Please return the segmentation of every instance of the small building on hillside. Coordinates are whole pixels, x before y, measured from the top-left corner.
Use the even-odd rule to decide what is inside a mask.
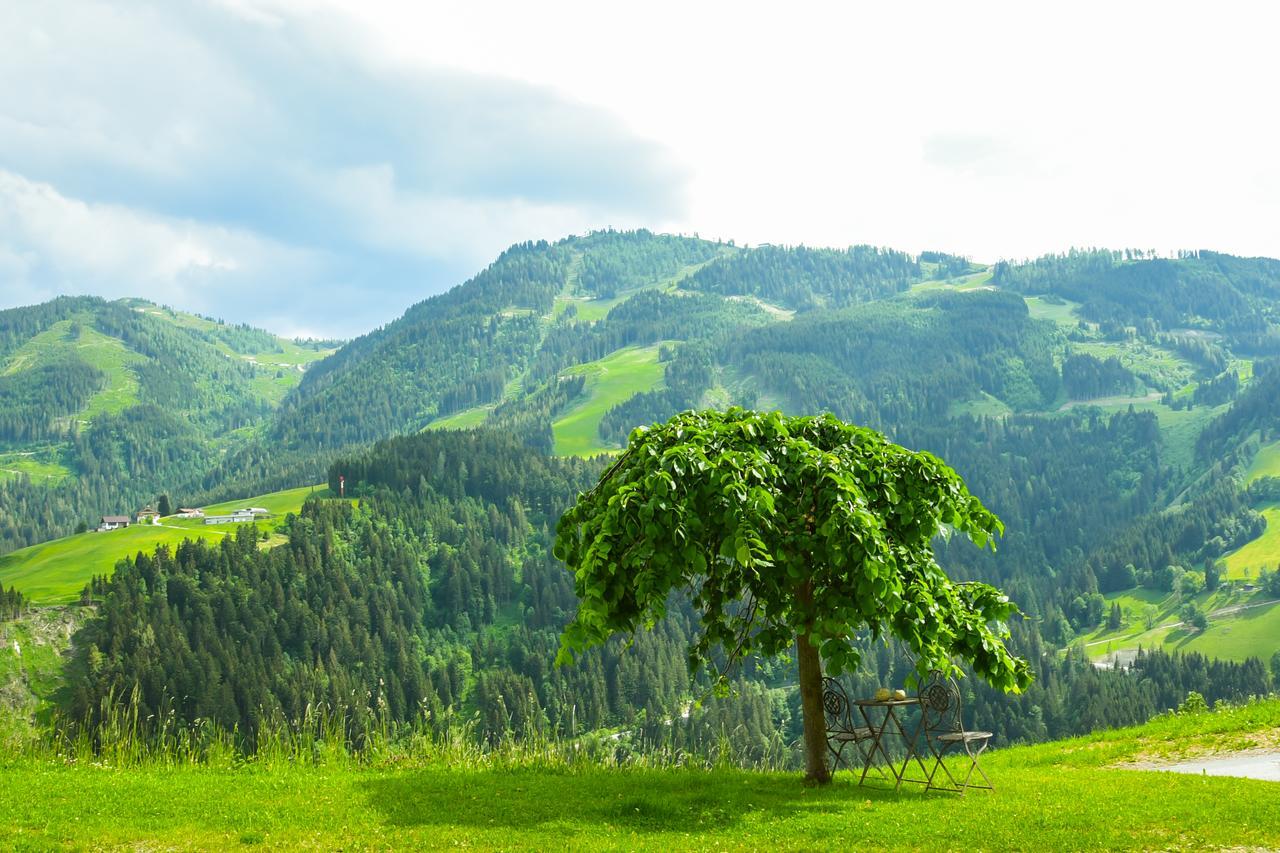
[[[204,517],[204,524],[209,525],[250,522],[254,521],[256,517],[254,513],[245,509],[237,510],[230,514],[220,515],[209,515]]]
[[[135,519],[137,524],[152,524],[160,518],[159,512],[149,507],[146,507],[136,513]]]
[[[249,507],[244,510],[256,516],[267,516],[271,515],[270,511],[264,508],[256,507]]]
[[[100,522],[99,531],[105,531],[129,527],[131,522],[129,516],[117,515],[111,515],[109,516],[102,516]]]
[[[204,510],[197,508],[179,508],[176,517],[181,518],[204,518]]]

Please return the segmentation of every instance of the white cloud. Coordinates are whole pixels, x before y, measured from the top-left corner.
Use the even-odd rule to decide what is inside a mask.
[[[218,280],[255,289],[254,307],[227,306],[229,317],[263,322],[260,304],[292,304],[298,321],[349,336],[392,318],[413,302],[460,282],[514,241],[584,230],[598,223],[651,224],[682,214],[684,174],[661,146],[632,134],[611,112],[520,81],[454,69],[383,64],[374,38],[336,13],[243,1],[213,5],[62,3],[0,7],[0,79],[22,79],[25,85],[0,87],[0,166],[10,177],[8,213],[19,222],[5,242],[11,254],[38,258],[22,267],[26,289],[47,294],[75,287],[113,293],[147,284],[181,307],[195,307],[192,281]],[[60,203],[32,201],[52,191]],[[122,273],[108,282],[103,268]],[[58,230],[48,226],[55,207]]]
[[[516,76],[619,112],[638,133],[664,142],[692,171],[689,212],[678,227],[736,239],[841,244],[870,240],[909,249],[944,248],[987,258],[1026,256],[1083,244],[1215,247],[1230,251],[1280,255],[1280,169],[1273,153],[1280,142],[1280,118],[1269,107],[1278,70],[1273,43],[1280,13],[1265,4],[1109,3],[1043,4],[681,3],[659,0],[640,8],[575,1],[554,6],[478,2],[439,8],[405,7],[390,0],[333,0],[377,33],[387,64],[437,63]]]
[[[75,284],[66,273],[89,256],[107,268],[141,270],[153,284],[219,277],[251,283],[276,316],[297,312],[308,326],[356,332],[396,316],[404,306],[468,277],[510,242],[602,227],[642,225],[753,242],[878,243],[911,250],[938,248],[986,259],[1028,256],[1078,245],[1209,248],[1280,256],[1280,119],[1271,108],[1277,14],[1268,7],[1165,3],[1042,5],[1020,3],[800,4],[654,2],[643,7],[573,2],[553,6],[507,3],[405,4],[388,0],[225,0],[213,5],[10,4],[0,7],[0,78],[24,83],[0,88],[0,167],[99,211],[135,215],[133,249],[104,244],[93,234],[35,244],[0,238],[0,274],[45,294]],[[142,239],[154,223],[191,238]],[[291,259],[281,271],[265,271],[279,256]]]

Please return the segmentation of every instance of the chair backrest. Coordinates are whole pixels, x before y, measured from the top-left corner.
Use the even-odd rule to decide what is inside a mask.
[[[960,690],[956,682],[939,671],[935,670],[931,672],[928,680],[921,689],[919,694],[924,730],[927,734],[957,732],[963,732],[961,700]]]
[[[838,681],[830,677],[823,677],[823,705],[825,713],[826,729],[828,733],[839,732],[852,732],[854,728],[851,710],[852,706],[844,689]]]

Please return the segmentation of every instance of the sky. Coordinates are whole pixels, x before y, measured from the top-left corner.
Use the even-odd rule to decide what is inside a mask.
[[[1247,255],[1280,256],[1280,116],[1274,105],[1280,58],[1272,43],[1280,17],[1263,4],[795,3],[414,3],[371,0],[72,3],[0,3],[0,308],[41,302],[60,294],[130,295],[292,336],[353,337],[397,317],[410,305],[468,279],[513,242],[612,228],[641,227],[738,241],[837,246],[868,242],[912,251],[945,250],[983,261],[1027,258],[1076,246],[1155,249],[1207,248]]]

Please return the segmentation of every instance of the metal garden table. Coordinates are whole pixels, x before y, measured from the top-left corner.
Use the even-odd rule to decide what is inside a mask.
[[[918,722],[909,735],[899,712],[920,704],[917,698],[883,700],[865,699],[854,700],[873,737],[873,745],[867,756],[859,783],[863,784],[877,752],[883,757],[895,780],[895,791],[904,782],[920,783],[929,786],[928,770],[917,750],[917,743],[920,737],[922,721]],[[894,734],[901,738],[905,746],[906,753],[900,768],[885,749],[884,740],[886,734]],[[926,778],[916,779],[906,777],[907,768],[914,759]],[[873,718],[877,711],[884,711],[878,723]]]

